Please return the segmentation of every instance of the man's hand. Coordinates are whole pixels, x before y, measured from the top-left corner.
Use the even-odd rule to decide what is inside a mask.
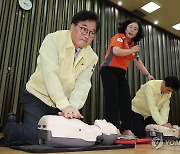
[[[172,128],[173,126],[169,123],[165,124],[163,126],[168,128]]]
[[[70,118],[70,119],[74,118],[79,119],[79,118],[83,118],[83,117],[77,109],[72,106],[68,106],[64,108],[63,108],[61,112],[57,113],[61,116],[64,116],[66,118]]]

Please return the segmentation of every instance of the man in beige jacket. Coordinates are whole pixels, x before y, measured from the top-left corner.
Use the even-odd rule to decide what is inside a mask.
[[[135,135],[140,138],[146,137],[145,127],[149,124],[156,124],[171,128],[172,126],[168,121],[170,106],[170,101],[171,95],[173,91],[177,91],[180,87],[180,82],[177,77],[173,76],[169,76],[162,80],[153,80],[149,81],[143,85],[141,87],[137,92],[135,97],[132,100],[132,111],[133,109],[132,118],[132,130]]]
[[[26,87],[22,94],[21,102],[23,106],[24,112],[24,116],[23,123],[18,124],[14,121],[16,119],[14,114],[9,114],[8,121],[5,127],[4,132],[7,142],[12,143],[30,144],[38,142],[38,133],[37,131],[38,125],[37,125],[40,118],[45,115],[61,115],[67,118],[83,118],[79,111],[83,106],[87,98],[91,85],[90,79],[92,75],[94,69],[98,60],[97,55],[93,51],[90,45],[92,41],[100,27],[100,23],[97,16],[94,12],[88,11],[81,11],[74,15],[72,19],[70,30],[65,30],[57,31],[46,36],[42,44],[40,49],[39,54],[37,61],[37,66],[35,71],[30,78],[26,85]]]

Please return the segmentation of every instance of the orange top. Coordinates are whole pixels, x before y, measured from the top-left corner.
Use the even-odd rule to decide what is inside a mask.
[[[107,50],[106,53],[104,60],[105,61],[101,64],[100,68],[106,66],[116,67],[121,68],[127,70],[128,67],[131,59],[135,59],[136,57],[136,55],[134,54],[130,54],[126,56],[117,56],[113,54],[112,47],[117,46],[123,49],[128,49],[134,46],[134,42],[128,39],[125,35],[121,33],[117,33],[114,37],[112,37],[111,41]]]

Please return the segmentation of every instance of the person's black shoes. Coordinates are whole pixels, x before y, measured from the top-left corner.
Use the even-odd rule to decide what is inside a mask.
[[[7,124],[9,122],[16,122],[16,114],[12,112],[8,113],[7,118],[7,122],[6,120]]]
[[[8,113],[5,126],[3,130],[2,131],[4,138],[7,138],[8,134],[10,128],[14,126],[13,125],[16,123],[16,114],[12,112],[10,113]]]
[[[9,146],[7,142],[6,141],[5,137],[1,137],[0,140],[0,147],[8,147]]]

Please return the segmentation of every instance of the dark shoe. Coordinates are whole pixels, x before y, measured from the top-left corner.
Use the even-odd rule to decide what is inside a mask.
[[[11,112],[12,113],[8,113],[5,126],[3,130],[2,131],[4,137],[7,138],[10,127],[11,129],[15,123],[16,125],[16,117],[15,113]]]
[[[6,120],[7,124],[9,122],[16,122],[16,114],[12,112],[10,113],[8,113],[7,118],[7,122]]]
[[[8,143],[7,143],[5,138],[3,137],[1,137],[0,140],[0,147],[8,147]]]

